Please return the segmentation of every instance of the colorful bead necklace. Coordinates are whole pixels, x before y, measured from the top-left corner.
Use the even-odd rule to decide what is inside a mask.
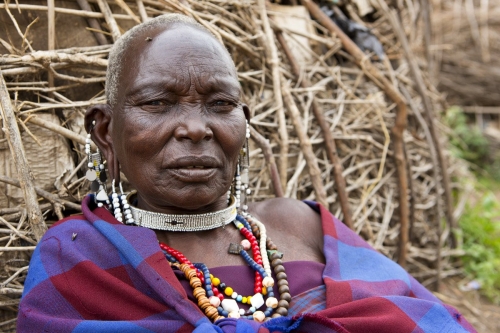
[[[253,296],[242,296],[210,273],[209,269],[202,263],[192,263],[180,252],[160,242],[160,247],[171,265],[180,269],[189,281],[190,285],[193,289],[193,294],[197,301],[199,306],[212,321],[224,318],[245,318],[263,322],[266,318],[273,317],[286,316],[291,298],[289,291],[287,278],[281,258],[282,254],[278,252],[276,247],[267,236],[265,226],[260,222],[246,213],[247,220],[238,214],[233,222],[240,232],[245,238],[240,245],[231,243],[229,253],[239,254],[255,272]],[[279,302],[274,296],[272,272],[271,266],[277,277],[280,296]],[[251,306],[248,310],[238,308],[237,302]],[[265,303],[266,307],[265,311],[259,310]],[[246,252],[252,249],[252,257]],[[260,238],[260,246],[256,239]],[[263,296],[267,296],[265,302]]]

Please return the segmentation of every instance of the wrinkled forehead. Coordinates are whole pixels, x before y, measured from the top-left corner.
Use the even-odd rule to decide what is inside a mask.
[[[126,68],[138,67],[162,70],[167,70],[172,73],[176,71],[182,71],[187,66],[191,66],[195,65],[200,70],[204,71],[209,69],[232,76],[237,79],[236,69],[232,60],[224,46],[209,33],[199,28],[184,23],[176,23],[139,34],[124,55],[124,61],[130,65]]]

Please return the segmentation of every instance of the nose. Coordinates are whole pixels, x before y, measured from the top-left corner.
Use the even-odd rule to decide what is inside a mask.
[[[213,133],[210,127],[208,122],[203,114],[200,114],[199,110],[195,111],[194,112],[187,112],[182,119],[178,125],[175,130],[174,135],[177,140],[189,140],[195,143],[205,140],[209,140],[213,138]]]

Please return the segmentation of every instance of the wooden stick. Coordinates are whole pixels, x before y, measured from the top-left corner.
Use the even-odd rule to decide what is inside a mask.
[[[55,0],[47,0],[47,5],[48,9],[47,13],[48,19],[48,51],[52,51],[56,48],[55,45],[56,38],[55,35],[55,9],[54,11],[55,4]],[[54,88],[54,75],[50,70],[48,73],[48,82],[49,88]],[[49,97],[53,97],[53,93],[49,91]]]
[[[89,25],[92,29],[94,35],[99,45],[104,45],[108,44],[108,42],[104,34],[103,34],[97,31],[102,31],[102,28],[97,19],[88,17],[87,21]],[[78,4],[82,10],[92,12],[92,10],[87,0],[77,0]]]
[[[125,2],[124,0],[115,0],[115,1],[127,14],[133,18],[133,20],[139,24],[141,23],[141,22],[140,18],[136,15],[135,14]]]
[[[54,9],[56,13],[66,14],[94,18],[104,18],[104,14],[91,11],[79,10],[56,7]],[[44,11],[48,10],[47,6],[34,5],[18,4],[0,4],[0,9],[18,9],[27,10]],[[113,14],[113,18],[124,20],[133,20],[129,15],[121,14]]]
[[[328,208],[327,194],[322,182],[321,171],[318,165],[316,157],[313,151],[311,142],[306,130],[303,125],[303,121],[299,111],[287,86],[284,78],[282,75],[282,85],[281,83],[283,100],[287,108],[289,116],[292,120],[296,132],[299,139],[301,151],[303,152],[308,168],[312,184],[316,194],[316,200],[325,207]]]
[[[265,138],[256,130],[250,125],[251,137],[258,147],[262,150],[266,164],[267,165],[274,191],[276,197],[283,197],[283,189],[280,178],[279,174],[269,141]]]
[[[51,202],[54,205],[65,206],[74,210],[81,211],[81,207],[80,205],[60,198],[56,195],[34,186],[35,193]],[[21,186],[20,182],[16,180],[9,177],[0,175],[0,181],[7,184],[18,187],[22,187]],[[56,210],[56,207],[53,208]]]
[[[343,168],[338,157],[336,144],[329,127],[325,119],[323,110],[314,96],[313,97],[311,107],[321,129],[325,142],[327,152],[329,159],[333,166],[332,170],[335,181],[336,190],[338,195],[343,215],[343,221],[349,228],[353,229],[353,225],[351,211],[349,206],[348,197],[346,190],[346,183],[344,177],[342,176]],[[304,88],[308,88],[312,86],[309,80],[305,77],[301,77],[301,69],[281,31],[275,30],[276,36],[292,68],[292,70],[297,79],[301,78],[300,84]]]
[[[37,51],[32,53],[18,57],[12,57],[0,58],[0,65],[13,64],[24,62],[28,63],[32,62],[45,63],[56,63],[63,62],[73,64],[85,65],[94,66],[107,67],[108,62],[107,60],[92,56],[88,56],[81,54],[69,54],[53,51]]]
[[[286,127],[286,123],[285,112],[283,108],[283,103],[281,85],[279,61],[277,48],[274,42],[274,35],[269,22],[267,14],[266,4],[266,0],[258,0],[258,5],[263,28],[264,28],[264,34],[262,37],[264,44],[267,61],[271,67],[273,83],[273,91],[276,104],[278,119],[280,141],[280,149],[279,170],[282,186],[285,186],[287,182],[288,160],[289,142],[288,133]]]
[[[312,16],[318,20],[320,24],[336,35],[341,41],[343,46],[346,50],[354,59],[357,64],[372,81],[379,86],[396,105],[396,115],[395,124],[391,130],[393,142],[395,163],[398,175],[399,195],[400,231],[400,238],[398,263],[402,266],[406,266],[406,261],[407,251],[406,247],[409,239],[409,222],[408,215],[409,211],[408,202],[408,193],[406,161],[404,152],[403,135],[407,122],[407,115],[406,104],[404,98],[400,93],[384,75],[371,63],[369,59],[349,37],[325,14],[321,10],[315,3],[310,0],[301,0],[301,3],[308,9]]]
[[[149,18],[148,18],[146,10],[144,6],[144,4],[142,0],[136,0],[137,5],[140,17],[141,17],[142,22],[146,22]]]
[[[105,19],[112,34],[113,41],[116,42],[116,41],[121,35],[121,34],[116,21],[106,0],[97,0],[100,9],[103,14]]]
[[[61,135],[68,139],[72,140],[81,144],[85,145],[86,138],[76,133],[57,124],[53,122],[45,120],[41,118],[34,115],[27,117],[23,117],[25,121],[28,121],[36,125],[43,127]],[[92,141],[92,149],[96,149],[95,145]]]
[[[14,111],[3,76],[0,70],[0,104],[3,121],[3,130],[7,139],[11,153],[14,159],[15,166],[17,171],[20,185],[25,201],[29,222],[36,240],[39,241],[47,229],[41,210],[38,204],[34,183],[34,178],[28,163],[25,153],[20,133],[18,128]]]

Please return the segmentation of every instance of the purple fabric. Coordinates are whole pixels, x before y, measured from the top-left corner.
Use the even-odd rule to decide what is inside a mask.
[[[304,299],[300,307],[306,309],[318,304],[322,294],[326,296],[326,307],[318,312],[272,319],[261,324],[244,319],[224,319],[212,324],[196,305],[187,298],[186,292],[170,267],[159,246],[155,233],[148,229],[120,224],[106,209],[88,206],[91,201],[87,196],[82,205],[83,216],[71,216],[50,228],[38,245],[32,257],[18,316],[18,333],[52,332],[117,332],[121,333],[156,332],[229,332],[246,333],[291,332],[350,333],[474,332],[473,328],[455,309],[442,303],[399,266],[376,251],[322,207],[313,203],[311,207],[321,214],[324,237],[324,252],[326,263],[322,275],[325,293],[318,289],[312,289],[309,300]],[[317,272],[311,278],[317,281]],[[302,275],[303,270],[292,275]]]

